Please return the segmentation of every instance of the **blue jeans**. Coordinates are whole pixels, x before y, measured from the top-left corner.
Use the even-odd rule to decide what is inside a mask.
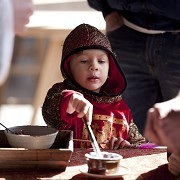
[[[124,25],[124,26],[111,32],[108,32],[107,35],[111,43],[113,50],[117,55],[121,68],[124,73],[127,80],[127,87],[124,93],[123,92],[123,97],[127,103],[131,110],[133,117],[134,121],[138,127],[140,132],[143,134],[144,128],[145,127],[147,110],[153,106],[156,102],[160,102],[168,100],[176,96],[180,90],[180,33],[178,34],[167,33],[155,35],[146,34],[135,31],[129,28]]]

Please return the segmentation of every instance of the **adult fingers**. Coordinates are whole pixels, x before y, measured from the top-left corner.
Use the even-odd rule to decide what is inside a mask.
[[[180,151],[180,142],[179,144],[180,131],[179,126],[180,128],[180,122],[179,118],[180,116],[180,112],[172,111],[171,111],[166,118],[163,119],[162,128],[163,130],[166,135],[166,145],[174,151],[172,152],[176,151]]]
[[[177,176],[178,175],[180,175],[180,154],[178,153],[176,154],[174,153],[173,152],[169,158],[168,168],[171,173]]]
[[[149,109],[149,110],[147,114],[147,123],[146,123],[144,135],[148,140],[153,142],[157,144],[160,144],[160,140],[156,131],[157,130],[156,125],[157,121],[156,123],[157,119],[157,113],[155,109],[153,108]]]

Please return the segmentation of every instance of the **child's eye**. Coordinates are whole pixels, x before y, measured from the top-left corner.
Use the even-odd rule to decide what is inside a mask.
[[[86,59],[79,61],[82,63],[87,63],[88,61],[89,60],[84,60]]]
[[[101,64],[105,63],[105,60],[99,60],[97,61]]]

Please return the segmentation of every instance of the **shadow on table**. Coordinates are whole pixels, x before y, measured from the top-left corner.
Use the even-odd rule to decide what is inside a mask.
[[[98,178],[87,177],[89,176],[87,176],[82,174],[78,174],[74,176],[69,180],[92,180],[90,179],[94,180]],[[119,177],[117,178],[113,178],[113,180],[124,180],[124,178],[123,177]]]
[[[50,171],[52,172],[33,170],[24,170],[20,171],[20,170],[18,171],[10,171],[0,172],[0,179],[3,178],[1,179],[10,180],[27,180],[27,179],[31,180],[35,180],[43,178],[49,178],[49,179],[61,173],[60,171]]]
[[[140,180],[140,179],[143,180],[141,179],[146,180],[161,180],[159,179],[166,180],[177,180],[177,178],[168,171],[168,165],[166,164],[164,165],[162,165],[157,168],[146,173],[141,174],[137,179]]]

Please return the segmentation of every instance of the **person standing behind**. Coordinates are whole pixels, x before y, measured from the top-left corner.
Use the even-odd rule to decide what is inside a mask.
[[[86,115],[88,122],[91,126],[98,143],[100,144],[102,148],[117,149],[127,147],[136,146],[146,142],[145,138],[139,133],[137,127],[133,122],[133,118],[131,114],[130,110],[121,96],[121,93],[126,89],[126,81],[114,54],[112,51],[111,46],[106,36],[96,28],[87,24],[82,24],[74,28],[66,38],[63,45],[61,66],[60,66],[62,74],[65,80],[62,82],[56,83],[53,87],[49,89],[42,107],[42,115],[47,125],[54,127],[60,130],[72,130],[74,139],[79,140],[79,141],[74,142],[74,147],[83,147],[90,148],[92,143],[86,142],[89,139],[87,130],[82,119]]]
[[[0,87],[5,82],[8,75],[11,63],[12,56],[14,45],[14,36],[17,35],[22,36],[26,29],[25,25],[28,24],[30,16],[32,15],[33,11],[33,4],[32,0],[0,0],[0,51]]]
[[[135,122],[139,129],[140,133],[143,133],[146,122],[146,114],[149,108],[150,108],[156,103],[166,101],[175,97],[178,93],[180,89],[180,20],[180,15],[179,11],[180,7],[180,2],[174,0],[158,1],[154,0],[146,1],[139,1],[131,0],[133,1],[111,0],[88,0],[90,7],[102,12],[103,15],[106,22],[106,34],[112,46],[113,51],[117,54],[121,68],[124,73],[127,80],[127,88],[123,95],[124,98],[131,110]]]

